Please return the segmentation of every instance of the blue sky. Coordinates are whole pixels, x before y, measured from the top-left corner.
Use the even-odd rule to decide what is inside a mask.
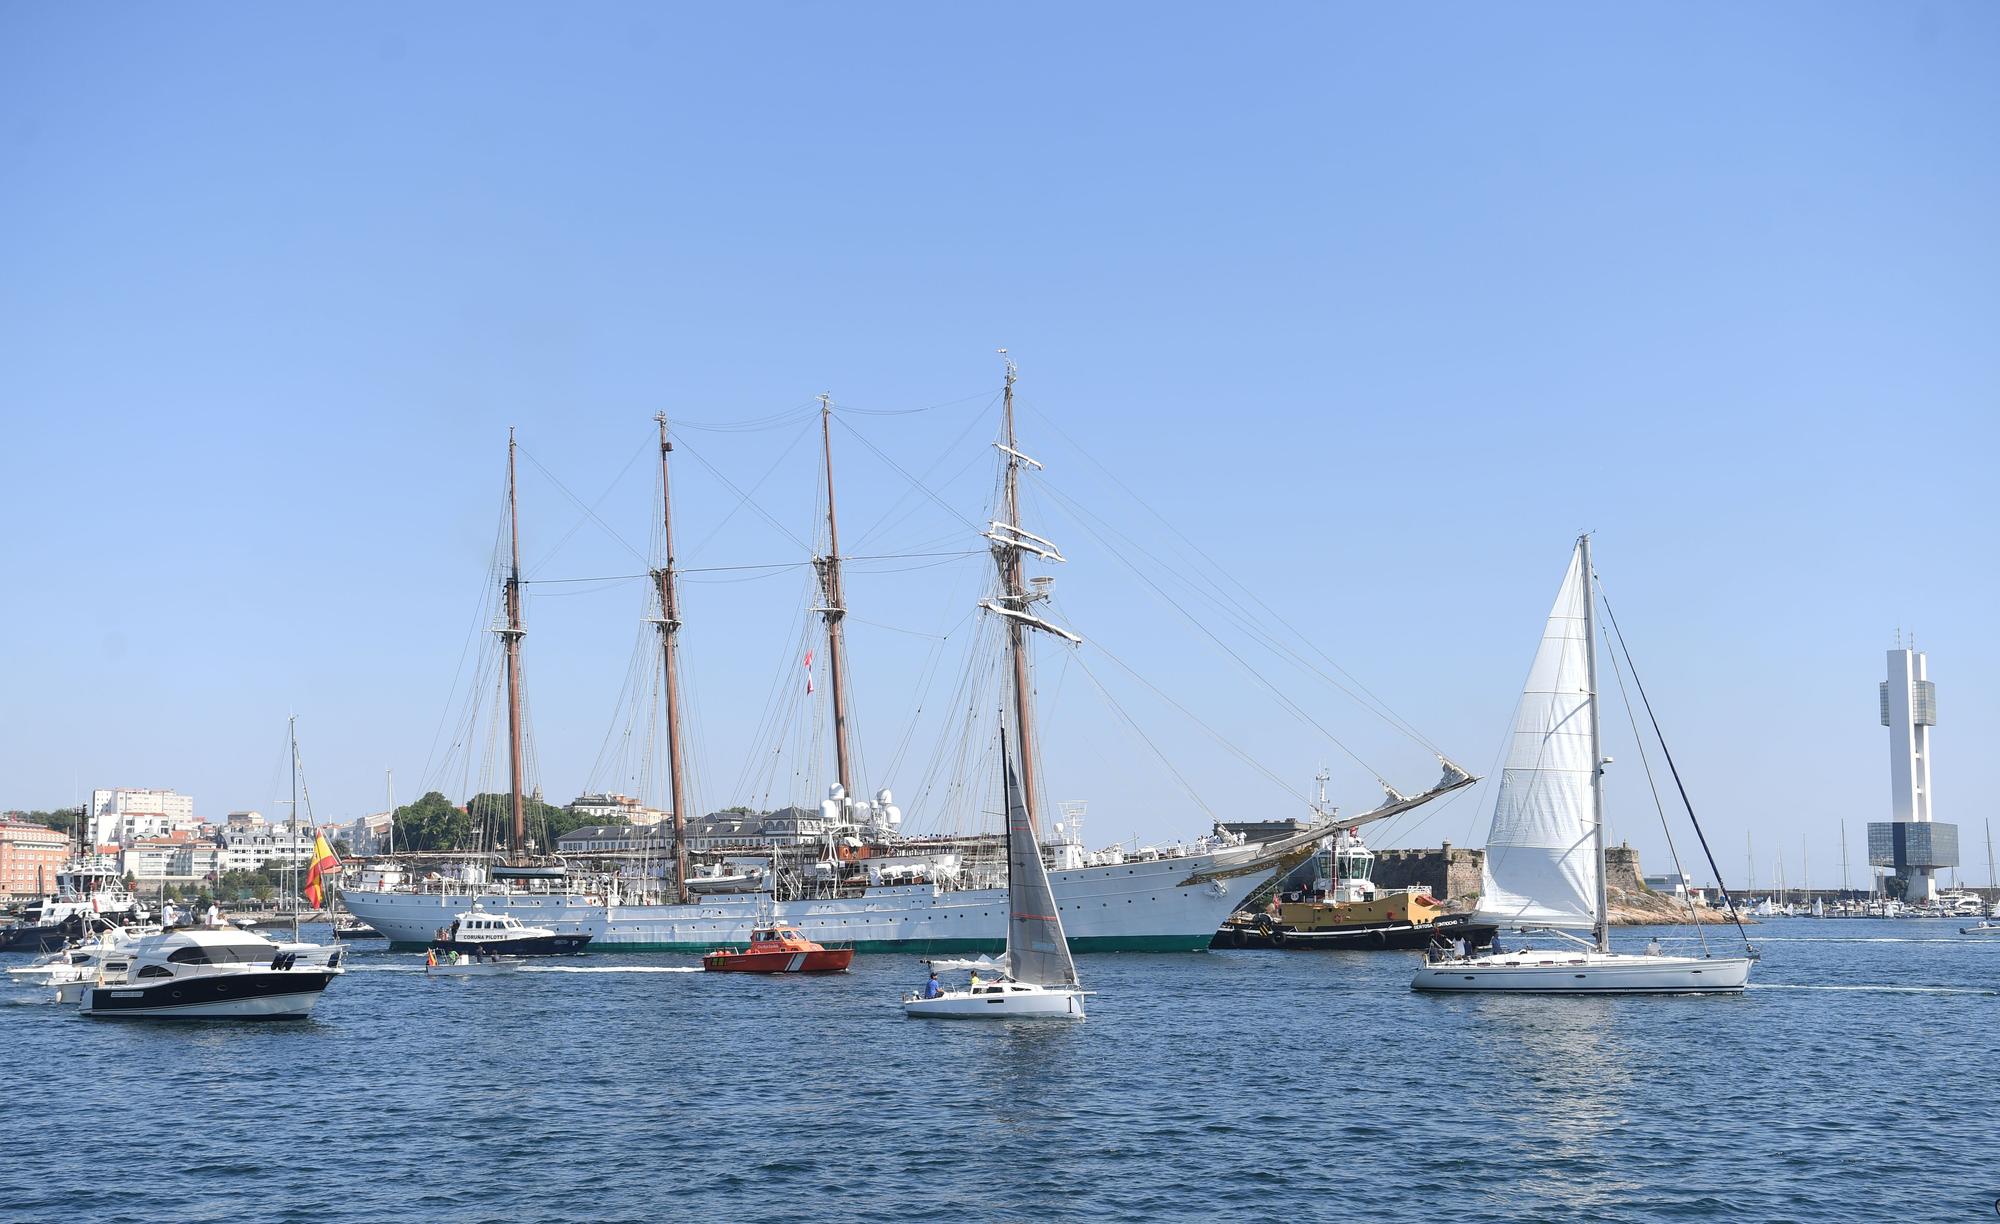
[[[285,715],[297,711],[318,812],[343,817],[377,806],[388,767],[406,799],[425,773],[492,550],[507,426],[520,430],[528,557],[543,578],[634,573],[632,552],[567,499],[565,487],[646,550],[651,414],[718,425],[770,419],[829,391],[842,406],[931,413],[848,417],[836,436],[849,538],[887,512],[884,552],[970,534],[849,431],[979,519],[1000,345],[1021,361],[1024,440],[1051,466],[1030,507],[1070,556],[1057,590],[1098,674],[1211,810],[1239,817],[1296,814],[1298,802],[1089,650],[1113,652],[1301,792],[1324,760],[1344,806],[1372,804],[1371,780],[1208,645],[1062,507],[1081,503],[1157,553],[1169,521],[1425,733],[1480,773],[1490,768],[1574,533],[1597,530],[1599,564],[1729,873],[1755,837],[1762,884],[1775,847],[1835,883],[1839,832],[1887,812],[1886,746],[1873,691],[1897,627],[1914,627],[1938,681],[1937,814],[1963,823],[1984,883],[1982,749],[2000,734],[1993,629],[2000,183],[2000,13],[1988,4],[1381,6],[589,6],[68,7],[0,4],[0,491],[9,591],[0,605],[0,805],[53,806],[94,785],[178,786],[207,814],[279,801]],[[758,716],[797,634],[804,587],[796,569],[760,581],[690,583],[687,636],[704,807],[729,802],[760,751]],[[638,629],[639,588],[537,589],[527,645],[539,776],[558,799],[593,781]],[[849,583],[864,756],[916,772],[948,735],[924,683],[932,643],[979,593],[978,557]],[[1200,832],[1207,817],[1056,654],[1041,660],[1052,794],[1091,800],[1091,842]],[[719,471],[805,537],[816,488],[810,441],[790,416],[770,430],[683,435]],[[675,475],[689,565],[797,560],[802,550],[686,455]],[[1425,753],[1335,693],[1292,676],[1294,699],[1407,790],[1431,778]],[[1636,774],[1613,779],[1614,826],[1657,863],[1662,843]],[[1477,842],[1485,788],[1395,838]]]

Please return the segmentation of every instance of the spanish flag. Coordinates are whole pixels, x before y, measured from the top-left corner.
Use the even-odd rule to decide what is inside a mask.
[[[325,895],[325,876],[340,871],[341,863],[334,854],[323,833],[316,833],[313,857],[308,872],[304,890],[306,898],[314,908],[322,907]]]

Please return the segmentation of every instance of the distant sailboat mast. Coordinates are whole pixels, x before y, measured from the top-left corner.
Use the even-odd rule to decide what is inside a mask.
[[[656,413],[659,435],[662,503],[663,564],[652,572],[657,585],[661,613],[657,621],[662,640],[662,658],[670,796],[675,853],[676,895],[679,904],[689,903],[683,756],[678,685],[677,636],[680,624],[676,593],[669,476],[669,458],[672,447],[668,435],[666,414]]]
[[[523,739],[521,709],[521,640],[525,633],[522,623],[521,586],[518,510],[516,491],[516,444],[513,431],[510,427],[508,465],[508,507],[510,530],[510,565],[504,587],[506,626],[500,633],[505,645],[505,663],[508,710],[511,826],[510,857],[518,862],[525,861],[526,852],[523,795]]]

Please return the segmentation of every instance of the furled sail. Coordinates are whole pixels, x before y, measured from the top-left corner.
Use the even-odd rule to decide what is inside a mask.
[[[1008,901],[1010,916],[1007,939],[1007,958],[1014,981],[1045,986],[1076,986],[1078,982],[1039,845],[1018,776],[1014,770],[1003,733],[1001,747],[1007,811]]]
[[[1513,928],[1589,928],[1594,926],[1598,878],[1594,841],[1593,784],[1588,639],[1585,619],[1590,590],[1579,545],[1554,603],[1516,714],[1487,841],[1477,919]]]

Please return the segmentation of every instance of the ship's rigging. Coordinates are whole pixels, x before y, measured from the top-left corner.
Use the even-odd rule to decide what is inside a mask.
[[[1067,559],[1048,535],[1021,526],[1031,478],[1040,522],[1059,516],[1217,658],[1248,679],[1281,714],[1351,760],[1386,796],[1377,811],[1398,814],[1459,786],[1464,774],[1421,733],[1040,412],[1035,415],[1166,533],[1151,540],[1078,492],[1056,485],[1016,439],[1016,376],[1010,361],[1000,391],[904,412],[846,406],[825,395],[799,408],[749,421],[706,423],[655,417],[660,473],[652,555],[643,572],[579,577],[547,572],[582,528],[595,524],[628,553],[640,554],[602,509],[635,464],[630,460],[594,500],[579,498],[511,437],[504,537],[487,590],[500,590],[494,645],[455,677],[449,743],[423,771],[428,784],[464,795],[493,792],[503,733],[508,774],[506,827],[475,829],[477,848],[550,851],[554,837],[532,825],[541,793],[522,645],[528,601],[644,586],[646,607],[611,722],[582,789],[633,793],[680,825],[717,807],[811,807],[835,783],[850,808],[866,812],[868,789],[898,778],[913,829],[958,835],[994,828],[991,785],[1002,688],[1026,702],[1037,692],[1032,650],[1006,648],[1041,630],[1066,639],[1045,704],[1076,670],[1113,716],[1095,721],[1129,735],[1196,808],[1214,819],[1264,819],[1310,811],[1311,799],[1291,781],[1301,762],[1262,760],[1201,701],[1174,696],[1171,677],[1110,649],[1100,628],[1087,644],[1065,627],[1047,579],[1027,580],[1024,558],[1056,566]],[[759,593],[788,578],[796,583],[791,632],[780,637],[754,715],[726,684],[734,716],[720,760],[697,678],[711,667],[704,651],[744,627],[721,606],[722,587],[749,583]],[[1297,807],[1253,799],[1254,788],[1232,788],[1230,802],[1204,801],[1205,780],[1182,766],[1187,754],[1149,734],[1133,704],[1157,702]],[[1352,732],[1331,728],[1325,700],[1298,691],[1296,679],[1339,694],[1404,741],[1437,756],[1446,770],[1441,784],[1417,795],[1406,763],[1378,768]],[[513,458],[517,451],[582,513],[530,573],[522,573]],[[675,503],[668,497],[669,456],[690,458],[727,496],[707,498],[697,544],[683,557],[672,550]],[[880,463],[864,484],[876,513],[844,553],[835,499],[836,439]],[[924,413],[948,415],[950,440],[929,462],[900,462],[868,435],[882,421]],[[761,435],[792,434],[746,490],[687,436]],[[798,552],[790,560],[715,557],[716,564],[690,565],[748,510]],[[994,513],[974,519],[962,486],[983,455],[964,443],[999,402]],[[1036,815],[1053,810],[1032,739],[1037,730],[1016,703],[1024,791]],[[802,484],[817,488],[811,540],[804,516],[764,502]],[[817,440],[812,481],[796,481],[798,452]],[[674,869],[663,874],[685,880],[687,837],[674,837]],[[867,744],[892,746],[880,775],[869,773]],[[897,653],[894,685],[874,682],[882,658]],[[860,631],[867,654],[858,672],[849,657],[851,631]],[[1068,710],[1041,730],[1084,725]],[[982,572],[986,558],[999,562],[997,586]],[[684,618],[695,634],[693,650],[679,640]],[[882,597],[887,585],[918,596]],[[923,589],[899,575],[921,571]],[[688,610],[688,586],[704,590]]]

